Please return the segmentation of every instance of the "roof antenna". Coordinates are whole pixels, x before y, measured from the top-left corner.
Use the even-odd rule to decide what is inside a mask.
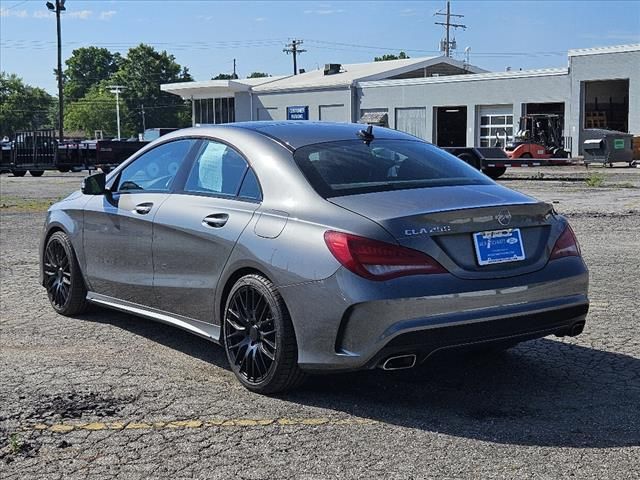
[[[359,130],[358,132],[358,136],[363,139],[363,140],[367,145],[372,141],[374,140],[373,129],[373,125],[368,125],[367,129],[365,130]]]

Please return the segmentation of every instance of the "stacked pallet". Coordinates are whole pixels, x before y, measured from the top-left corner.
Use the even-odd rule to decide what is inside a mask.
[[[592,111],[585,114],[585,122],[586,128],[607,128],[607,117],[606,112],[602,111]]]

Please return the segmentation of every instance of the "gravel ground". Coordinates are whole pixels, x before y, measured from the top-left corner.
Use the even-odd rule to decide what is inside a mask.
[[[297,392],[278,397],[258,396],[243,389],[230,372],[221,348],[174,328],[119,313],[96,309],[77,320],[58,316],[50,309],[44,290],[37,283],[37,244],[47,205],[78,187],[82,174],[47,174],[41,178],[0,176],[0,374],[0,477],[4,479],[213,478],[272,479],[383,478],[638,478],[640,461],[640,312],[640,169],[567,168],[510,170],[501,183],[555,204],[557,210],[568,216],[580,240],[591,275],[591,309],[584,334],[573,339],[548,338],[525,343],[503,354],[442,357],[407,375],[379,371],[315,377]]]

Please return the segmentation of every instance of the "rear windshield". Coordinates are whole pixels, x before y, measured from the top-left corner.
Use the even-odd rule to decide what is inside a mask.
[[[490,179],[458,158],[430,144],[421,141],[405,140],[381,140],[372,140],[369,144],[359,140],[355,140],[321,143],[302,147],[294,152],[295,161],[315,190],[325,198],[391,190],[432,187],[436,186],[485,185],[493,183]]]

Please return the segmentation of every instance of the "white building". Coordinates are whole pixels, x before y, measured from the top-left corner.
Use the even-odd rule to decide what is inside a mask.
[[[194,82],[162,85],[162,90],[193,100],[193,124],[199,124],[254,120],[284,120],[288,118],[346,122],[357,122],[366,112],[387,112],[389,127],[409,132],[441,146],[490,146],[498,136],[513,136],[520,115],[530,113],[554,113],[564,118],[564,135],[573,154],[579,154],[584,128],[600,127],[640,134],[640,45],[619,46],[568,51],[568,67],[525,71],[491,72],[445,57],[420,58],[346,65],[330,64],[324,68],[292,76],[223,81]]]

